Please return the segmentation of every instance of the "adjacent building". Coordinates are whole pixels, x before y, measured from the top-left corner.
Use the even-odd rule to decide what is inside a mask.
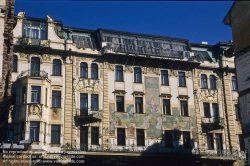
[[[32,149],[35,153],[43,155],[44,160],[53,161],[48,155],[63,155],[68,153],[85,154],[85,165],[125,165],[173,163],[177,165],[212,165],[218,163],[222,165],[240,165],[245,160],[245,153],[240,145],[241,137],[241,125],[238,120],[239,116],[237,111],[238,97],[234,66],[234,57],[232,53],[232,43],[224,43],[220,42],[214,45],[191,43],[186,39],[150,35],[102,29],[92,30],[75,28],[63,26],[62,22],[56,21],[48,15],[46,19],[26,17],[24,12],[20,12],[16,17],[16,24],[13,31],[14,37],[14,50],[12,72],[12,92],[16,95],[14,109],[10,117],[7,133],[8,139],[16,142],[23,139],[33,139]],[[73,159],[68,159],[68,162],[74,165]]]
[[[250,128],[249,129],[250,124],[249,118],[250,108],[250,71],[250,61],[249,63],[250,55],[250,21],[249,23],[250,15],[249,11],[250,9],[250,2],[248,1],[241,2],[235,1],[231,8],[225,17],[223,21],[225,25],[229,25],[232,29],[233,43],[234,47],[235,65],[237,76],[237,84],[239,95],[239,102],[240,120],[242,127],[242,139],[244,139],[244,143],[245,149],[249,151],[250,136],[249,138]],[[247,164],[250,165],[249,156],[248,152],[248,160]]]

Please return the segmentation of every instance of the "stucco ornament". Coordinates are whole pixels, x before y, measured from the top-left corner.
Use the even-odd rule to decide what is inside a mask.
[[[47,54],[43,54],[42,57],[43,60],[51,60],[51,56]]]
[[[18,15],[18,17],[20,17],[24,18],[25,14],[25,12],[19,12]]]
[[[103,89],[102,86],[102,81],[89,79],[85,78],[87,79],[79,79],[75,84],[75,90],[77,91],[81,90],[86,91],[101,91]]]
[[[154,68],[153,71],[153,73],[157,74],[155,75],[160,75],[160,69],[158,68]]]
[[[28,111],[29,109],[28,116],[31,115],[39,115],[37,116],[42,117],[42,111],[40,105],[36,104],[32,104],[34,105],[29,105],[29,107]]]
[[[170,75],[177,77],[178,75],[178,74],[177,70],[171,69],[170,71]]]
[[[20,55],[20,59],[21,58],[29,59],[30,55],[31,54],[27,54],[21,53]]]
[[[48,15],[47,16],[47,21],[53,22],[54,21],[52,17]]]
[[[133,67],[129,65],[126,65],[125,68],[125,72],[128,71],[132,73],[133,73]]]
[[[108,68],[112,70],[113,72],[115,69],[115,65],[110,63],[108,63]]]
[[[218,93],[217,89],[203,89],[200,91],[200,95],[199,93],[198,97],[200,100],[201,101],[210,101],[208,102],[217,101],[219,99],[218,94]]]

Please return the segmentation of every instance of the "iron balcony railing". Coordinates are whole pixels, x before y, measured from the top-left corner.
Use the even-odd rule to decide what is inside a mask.
[[[36,70],[25,70],[27,71],[23,71],[18,75],[17,79],[27,76],[34,77],[48,78],[48,73],[47,73],[43,70],[44,71]]]
[[[33,38],[23,38],[19,39],[20,46],[21,45],[25,45],[34,46],[49,47],[50,47],[50,40],[35,39]]]
[[[76,116],[78,117],[89,116],[102,117],[103,115],[103,111],[101,110],[90,110],[86,108],[87,109],[76,109]]]
[[[115,52],[127,53],[136,54],[151,56],[164,57],[169,58],[184,59],[184,52],[182,51],[173,50],[169,49],[165,49],[152,47],[146,47],[134,45],[114,44],[116,43],[107,43],[106,49]]]
[[[224,118],[220,117],[203,117],[201,118],[202,124],[214,124],[223,125],[224,123]]]

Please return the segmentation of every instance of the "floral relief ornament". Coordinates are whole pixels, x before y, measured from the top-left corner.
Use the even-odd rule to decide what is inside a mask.
[[[30,105],[29,108],[28,116],[31,115],[38,115],[40,118],[42,115],[41,107],[38,105]]]

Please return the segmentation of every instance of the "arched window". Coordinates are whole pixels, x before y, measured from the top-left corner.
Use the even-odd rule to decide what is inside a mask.
[[[87,63],[83,62],[81,62],[80,67],[80,77],[84,78],[88,78],[88,67]]]
[[[207,76],[205,74],[201,74],[201,88],[208,88],[207,83]]]
[[[54,59],[53,62],[53,75],[61,75],[61,60],[57,59]]]
[[[17,72],[18,59],[16,55],[13,55],[13,61],[12,70],[13,72]]]
[[[91,78],[96,79],[98,79],[98,65],[94,63],[92,63],[91,66]]]
[[[209,77],[210,81],[210,89],[216,89],[216,80],[214,75],[210,75]]]
[[[31,60],[31,68],[30,75],[33,76],[40,76],[40,58],[36,57],[32,57]]]

